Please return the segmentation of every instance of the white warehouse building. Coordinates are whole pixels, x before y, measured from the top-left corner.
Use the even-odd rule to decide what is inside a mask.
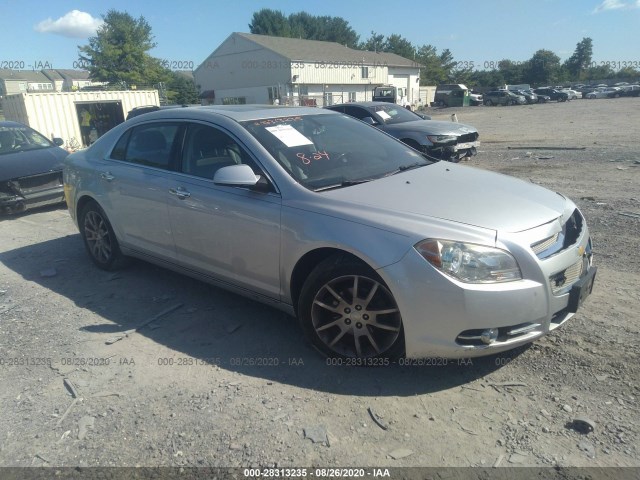
[[[372,100],[373,87],[384,85],[394,85],[405,102],[417,107],[420,101],[420,91],[419,82],[420,66],[412,60],[394,54],[355,50],[334,42],[307,40],[240,33],[232,33],[194,72],[194,78],[204,104],[274,104],[325,106],[338,103]]]

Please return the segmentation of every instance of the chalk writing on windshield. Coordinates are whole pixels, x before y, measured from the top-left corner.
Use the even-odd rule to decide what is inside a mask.
[[[312,158],[310,158],[304,153],[297,153],[296,156],[301,160],[303,164],[308,165],[314,160],[319,160],[323,159],[330,160],[329,154],[325,151],[318,151],[308,155]]]

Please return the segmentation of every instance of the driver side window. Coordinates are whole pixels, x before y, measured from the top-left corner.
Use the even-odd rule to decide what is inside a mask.
[[[257,175],[262,175],[261,170],[245,150],[230,136],[221,130],[210,126],[191,123],[188,127],[182,162],[182,172],[191,175],[212,180],[217,170],[226,166],[245,164],[249,165]]]

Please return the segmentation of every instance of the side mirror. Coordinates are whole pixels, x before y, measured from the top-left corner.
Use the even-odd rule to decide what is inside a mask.
[[[64,140],[61,138],[55,137],[57,138],[53,138],[53,143],[57,146],[62,146],[64,144]]]
[[[424,120],[430,120],[432,119],[431,116],[430,116],[423,114],[417,114]]]
[[[245,164],[241,164],[239,165],[233,165],[220,168],[215,174],[213,179],[214,183],[220,185],[254,187],[260,179],[260,176],[255,175],[251,167]]]
[[[362,119],[362,121],[370,125],[376,125],[377,123],[372,117],[368,116]]]

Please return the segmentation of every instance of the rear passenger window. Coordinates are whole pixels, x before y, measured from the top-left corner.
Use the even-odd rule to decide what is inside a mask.
[[[126,151],[123,159],[128,162],[143,165],[164,169],[169,169],[171,161],[171,156],[172,148],[179,126],[176,124],[156,123],[158,124],[142,125],[133,129],[128,142],[125,141],[125,136],[122,137],[112,152],[112,158],[117,158],[113,155],[120,155],[121,150],[120,146],[121,142],[126,143]]]

